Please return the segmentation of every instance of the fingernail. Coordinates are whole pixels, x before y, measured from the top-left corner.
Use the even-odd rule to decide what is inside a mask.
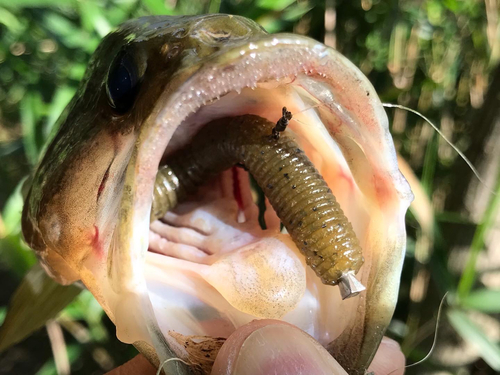
[[[308,335],[296,328],[286,325],[269,325],[256,330],[250,334],[244,342],[241,348],[232,373],[237,374],[286,374],[302,373],[307,374],[347,374],[328,352],[318,343]]]

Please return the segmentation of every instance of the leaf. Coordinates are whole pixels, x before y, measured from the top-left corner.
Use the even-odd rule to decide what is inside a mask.
[[[97,3],[93,1],[87,1],[85,2],[80,2],[80,15],[82,19],[82,23],[87,31],[91,33],[94,29],[100,37],[104,37],[106,35],[110,32],[112,28],[103,12],[104,9]]]
[[[447,314],[452,327],[461,335],[463,339],[477,347],[480,355],[488,365],[497,371],[500,371],[500,347],[491,341],[481,329],[469,319],[465,313],[456,309],[450,309]]]
[[[3,228],[0,228],[0,261],[6,265],[9,269],[21,277],[31,268],[36,261],[34,253],[27,247],[22,238],[21,229],[21,217],[23,204],[24,200],[22,194],[23,187],[27,178],[23,178],[18,184],[13,192],[9,197],[1,214],[3,221]]]
[[[79,26],[66,17],[54,12],[46,12],[43,18],[42,23],[46,29],[57,36],[61,43],[63,43],[66,47],[71,48],[80,49],[90,53],[93,52],[99,42],[99,38],[83,29],[77,28]]]
[[[490,231],[495,225],[497,217],[497,213],[500,209],[500,170],[497,175],[497,178],[495,190],[496,193],[492,194],[488,205],[484,213],[480,223],[475,232],[470,248],[467,261],[458,285],[458,295],[460,300],[465,299],[471,291],[476,279],[476,265],[479,254],[483,249],[486,237]]]
[[[0,310],[0,324],[4,324],[3,323],[5,319],[6,312],[6,308],[5,307],[1,307]]]
[[[311,5],[309,2],[305,1],[306,2],[294,4],[284,11],[284,13],[282,17],[283,20],[288,21],[296,21],[306,14],[307,13],[314,8],[314,5]]]
[[[0,261],[7,266],[8,269],[14,273],[20,278],[36,263],[36,258],[33,251],[27,247],[21,237],[21,233],[17,233],[15,234],[9,234],[2,238],[0,238]]]
[[[459,5],[457,1],[458,0],[444,0],[443,3],[445,7],[454,12],[457,12],[459,9]]]
[[[470,293],[467,297],[461,300],[461,305],[466,308],[474,309],[482,312],[489,313],[500,313],[500,290],[483,289],[479,289]]]
[[[80,288],[74,285],[64,286],[57,283],[48,276],[39,264],[35,264],[26,275],[10,301],[6,317],[4,323],[0,329],[0,352],[19,342],[44,325],[47,320],[55,318],[62,309],[67,305],[81,292]]]
[[[143,5],[154,15],[170,15],[174,13],[174,9],[168,6],[168,2],[160,0],[143,0]]]
[[[86,68],[86,64],[80,63],[75,63],[70,69],[67,77],[73,80],[79,81],[83,79]],[[76,91],[76,88],[72,90]]]
[[[23,198],[21,193],[21,189],[25,179],[23,179],[16,187],[14,191],[9,197],[2,212],[2,217],[5,223],[5,231],[4,235],[6,236],[15,232],[19,230],[20,226],[22,209],[23,205]],[[2,237],[1,233],[0,237]]]
[[[25,149],[26,156],[32,165],[36,164],[38,157],[38,151],[36,140],[36,118],[34,101],[35,101],[34,95],[31,93],[27,93],[22,100],[20,104],[20,108],[21,120],[23,132],[23,141]]]
[[[72,6],[76,4],[76,0],[14,0],[16,1],[8,0],[0,0],[0,6],[4,6],[10,8],[15,8],[36,7],[59,6],[66,6],[70,5]]]
[[[80,34],[81,32],[74,23],[67,18],[57,13],[53,12],[46,12],[43,20],[45,25],[48,29],[50,31],[55,34],[59,36],[64,37],[70,36],[76,34]]]
[[[281,20],[269,14],[268,14],[261,17],[256,20],[258,24],[259,24],[269,33],[274,33],[279,31],[283,29],[283,25]]]
[[[281,11],[295,2],[295,0],[258,0],[257,2],[257,6],[261,8],[266,9],[277,11]]]
[[[67,86],[63,86],[58,88],[54,95],[52,100],[48,111],[48,115],[45,128],[45,139],[51,139],[51,135],[57,130],[54,126],[57,120],[74,95],[76,91],[73,87]]]
[[[213,13],[219,13],[220,11],[221,0],[210,0],[209,9],[208,8],[208,13],[212,14]]]
[[[6,26],[9,31],[15,34],[21,34],[24,30],[25,32],[25,27],[21,21],[13,14],[5,9],[1,8],[0,9],[0,24],[2,24]]]

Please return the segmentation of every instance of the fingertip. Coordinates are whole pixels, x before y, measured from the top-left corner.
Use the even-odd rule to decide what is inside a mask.
[[[398,343],[394,340],[387,337],[384,337],[374,358],[367,372],[372,372],[378,375],[400,375],[404,374],[406,361]]]
[[[105,374],[106,375],[134,375],[138,374],[145,375],[156,375],[156,370],[146,358],[141,354],[140,354],[135,357],[124,364]]]
[[[223,375],[236,374],[240,375],[251,374],[299,373],[312,374],[337,374],[342,375],[347,374],[330,354],[316,341],[310,336],[296,327],[284,322],[271,320],[262,320],[249,323],[242,327],[230,336],[219,352],[212,371],[212,375]]]

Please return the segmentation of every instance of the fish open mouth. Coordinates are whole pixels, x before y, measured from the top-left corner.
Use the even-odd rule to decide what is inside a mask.
[[[87,226],[97,231],[89,245],[88,235],[83,241],[88,249],[84,255],[68,256],[63,250],[54,255],[46,250],[64,222],[51,215],[36,225],[38,233],[49,227],[53,237],[45,235],[40,256],[54,273],[60,272],[60,256],[96,297],[117,327],[117,335],[122,341],[135,344],[156,364],[175,357],[197,364],[191,351],[182,344],[186,337],[226,338],[239,327],[257,318],[282,319],[304,330],[325,346],[350,373],[363,373],[373,357],[394,310],[405,247],[404,216],[412,197],[409,187],[399,171],[386,115],[373,87],[355,66],[334,50],[306,37],[284,34],[260,34],[216,50],[201,62],[184,66],[171,76],[169,86],[161,91],[136,131],[123,133],[105,171],[94,185],[98,203],[95,215]],[[264,215],[267,230],[259,225],[259,211],[247,171],[237,167],[225,171],[159,220],[150,223],[152,197],[159,166],[171,154],[189,144],[198,131],[213,120],[244,115],[256,115],[274,122],[280,118],[282,107],[287,107],[293,117],[287,130],[324,178],[351,223],[362,248],[365,261],[357,276],[367,290],[355,297],[342,301],[337,287],[322,284],[288,235],[280,230],[280,220],[268,203]],[[182,364],[170,362],[170,370],[182,372]],[[220,38],[220,33],[206,33],[212,40]],[[234,22],[248,22],[234,16]]]
[[[368,320],[389,322],[396,295],[404,240],[403,217],[409,194],[397,168],[388,138],[385,115],[374,91],[364,78],[342,74],[341,69],[353,69],[349,63],[327,48],[310,40],[275,36],[239,48],[225,55],[223,67],[215,62],[199,71],[184,84],[159,114],[152,125],[151,136],[143,138],[143,144],[139,146],[135,168],[143,172],[141,180],[134,176],[130,191],[135,193],[134,215],[127,229],[149,234],[148,241],[137,235],[137,243],[126,242],[135,249],[154,250],[145,253],[145,287],[153,307],[151,319],[155,319],[163,335],[181,358],[189,358],[188,354],[175,338],[175,334],[202,336],[227,337],[238,327],[256,318],[280,318],[292,323],[310,334],[327,347],[346,329],[365,329]],[[153,222],[148,233],[150,199],[154,180],[161,157],[187,144],[201,126],[216,118],[252,114],[276,121],[284,105],[295,115],[289,129],[328,183],[360,238],[366,262],[361,271],[361,279],[368,287],[367,294],[342,302],[336,288],[323,285],[316,276],[305,267],[303,256],[292,246],[295,251],[269,246],[251,259],[241,257],[248,248],[254,249],[256,243],[279,235],[279,222],[271,207],[266,207],[268,231],[259,230],[257,208],[253,202],[247,173],[239,168],[224,173],[193,201],[180,205],[176,211],[168,213],[161,222]],[[119,338],[130,342],[141,341],[144,337],[122,334],[119,329]],[[362,312],[357,315],[345,313],[350,309]],[[130,324],[116,324],[127,328],[130,334]],[[384,158],[393,159],[392,163],[382,162]],[[384,330],[379,330],[377,335],[380,340]],[[234,259],[233,253],[240,254],[240,259]],[[371,236],[381,236],[379,243]],[[374,272],[378,281],[370,280]]]

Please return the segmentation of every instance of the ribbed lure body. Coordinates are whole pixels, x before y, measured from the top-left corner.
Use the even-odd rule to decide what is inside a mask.
[[[263,191],[297,246],[306,257],[307,263],[321,279],[324,284],[337,285],[342,276],[351,271],[357,272],[364,262],[360,246],[351,224],[346,217],[327,184],[295,141],[283,132],[280,137],[272,136],[275,125],[267,120],[257,116],[246,115],[238,117],[217,120],[203,127],[186,148],[177,152],[167,160],[167,165],[160,168],[156,180],[151,219],[154,220],[162,216],[187,195],[196,191],[198,187],[204,184],[223,171],[237,164],[242,164],[253,176]]]

